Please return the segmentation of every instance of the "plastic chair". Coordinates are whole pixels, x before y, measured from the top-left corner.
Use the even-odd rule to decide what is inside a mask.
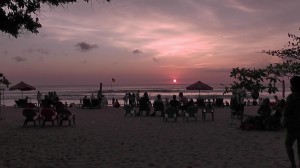
[[[202,120],[206,120],[206,116],[207,114],[211,114],[211,119],[214,120],[214,106],[210,105],[206,105],[206,106],[202,108]]]
[[[29,122],[33,122],[34,126],[36,126],[36,122],[39,121],[39,116],[36,110],[32,108],[24,108],[22,114],[23,112],[23,116],[25,116],[25,120],[23,124],[23,127],[27,126],[28,121]]]
[[[43,122],[42,124],[44,127],[46,122],[51,122],[52,124],[53,127],[54,125],[55,120],[56,120],[58,125],[58,119],[59,119],[56,112],[50,108],[43,108],[41,111],[41,119]]]
[[[70,127],[72,124],[75,125],[75,115],[70,112],[71,111],[65,110],[63,111],[61,111],[59,117],[60,126],[62,126],[64,121],[67,121],[69,124]]]
[[[135,115],[135,111],[133,107],[129,105],[125,105],[124,108],[125,112],[125,116],[129,115],[128,114],[132,116]]]
[[[170,118],[174,119],[175,123],[177,121],[178,109],[177,109],[174,107],[167,107],[165,110],[165,114],[163,120],[164,121],[166,121],[167,122],[169,118]]]
[[[195,122],[197,120],[197,116],[198,108],[197,106],[190,106],[186,108],[186,111],[184,117],[183,115],[183,120],[189,121],[187,120],[191,117],[195,118]]]
[[[156,116],[156,112],[159,111],[161,112],[161,116],[164,116],[165,111],[164,107],[164,103],[162,102],[154,102],[153,106],[154,112],[150,115],[152,116]]]

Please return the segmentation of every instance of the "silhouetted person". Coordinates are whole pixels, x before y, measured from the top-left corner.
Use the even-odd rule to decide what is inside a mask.
[[[144,92],[144,93],[143,97],[140,98],[139,107],[139,111],[138,115],[141,115],[142,113],[142,111],[146,111],[146,113],[147,117],[150,113],[150,102],[149,97],[147,92]]]
[[[158,94],[156,99],[155,99],[153,104],[154,110],[152,114],[150,115],[152,116],[156,116],[156,111],[161,111],[161,116],[165,115],[164,114],[164,104],[160,94]]]
[[[120,107],[120,102],[119,104],[118,99],[115,99],[115,101],[113,105],[113,107],[118,108]]]
[[[179,96],[180,108],[179,106],[180,110],[184,111],[185,109],[186,111],[188,100],[183,94],[181,91],[179,94]]]
[[[42,99],[42,93],[41,95],[40,91],[38,91],[37,96],[37,106],[40,107]]]
[[[270,117],[272,110],[270,106],[270,100],[269,98],[265,98],[260,106],[257,112],[257,114],[255,118],[256,120],[256,128],[259,129],[263,129],[265,128],[267,123],[266,122],[269,117]]]
[[[290,85],[291,91],[292,93],[288,96],[286,100],[286,104],[284,108],[284,118],[285,124],[287,128],[287,133],[285,143],[286,150],[290,161],[291,162],[291,166],[292,168],[296,168],[296,164],[294,156],[293,145],[296,139],[297,141],[298,160],[299,158],[298,162],[300,166],[300,76],[295,76],[290,79]]]
[[[169,101],[169,106],[174,107],[177,109],[179,108],[180,104],[181,103],[177,100],[176,95],[173,95],[173,99]]]
[[[186,105],[188,107],[196,105],[195,104],[194,100],[191,98]]]

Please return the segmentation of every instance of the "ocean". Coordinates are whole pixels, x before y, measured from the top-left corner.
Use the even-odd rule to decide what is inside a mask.
[[[99,85],[40,85],[34,86],[37,90],[29,91],[23,91],[15,90],[11,91],[7,88],[2,92],[1,99],[1,105],[11,106],[15,106],[15,100],[28,96],[32,103],[37,103],[36,96],[38,90],[44,95],[48,94],[48,92],[53,92],[55,91],[63,103],[67,102],[68,104],[73,103],[78,104],[84,96],[90,97],[93,93],[96,96],[99,89]],[[146,90],[150,96],[150,100],[153,101],[157,94],[161,94],[163,99],[167,98],[171,99],[173,94],[178,97],[179,92],[183,92],[186,97],[195,99],[199,97],[199,91],[186,90],[186,87],[190,84],[159,84],[155,85],[141,85],[133,86],[123,85],[103,85],[102,89],[104,94],[108,100],[109,105],[111,105],[111,101],[113,97],[119,100],[120,104],[123,104],[123,98],[126,92],[135,93],[140,90],[140,95],[141,97]],[[226,101],[230,102],[231,93],[224,94],[224,87],[219,84],[208,84],[214,88],[213,90],[201,90],[200,95],[201,97],[210,98],[218,97],[222,98]],[[282,98],[282,94],[280,90],[277,94],[260,93],[260,97],[264,98],[267,97],[273,100],[274,95],[276,95],[280,98]],[[290,92],[288,88],[285,93],[286,97]],[[253,100],[248,92],[248,99]]]

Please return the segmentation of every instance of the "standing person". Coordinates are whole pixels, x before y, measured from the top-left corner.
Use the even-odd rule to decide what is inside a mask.
[[[112,106],[114,106],[115,102],[115,98],[113,96],[112,98]]]
[[[276,94],[274,97],[275,101],[275,105],[279,103],[280,101],[278,97],[277,96]]]
[[[126,92],[123,98],[124,102],[124,106],[129,104],[128,103],[129,98],[127,93]]]
[[[91,99],[92,100],[96,99],[95,98],[94,94],[92,92]]]
[[[140,97],[140,91],[138,90],[136,94],[136,105],[138,106],[139,105]]]
[[[99,90],[97,94],[97,97],[100,104],[102,103],[103,105],[102,98],[103,98],[101,90]]]
[[[37,106],[40,107],[42,98],[42,93],[41,95],[40,91],[38,91],[37,96],[37,104],[38,102]]]
[[[247,95],[245,89],[243,88],[238,88],[236,91],[236,98],[238,109],[237,107],[238,112],[238,116],[239,114],[241,118],[241,123],[242,125],[244,114],[245,99]]]
[[[297,147],[299,163],[300,165],[300,76],[295,76],[290,79],[290,85],[291,91],[292,93],[287,97],[286,102],[284,109],[284,121],[286,128],[287,126],[287,131],[285,143],[287,154],[291,163],[291,168],[296,168],[296,164],[294,156],[293,145],[296,139],[297,141]]]

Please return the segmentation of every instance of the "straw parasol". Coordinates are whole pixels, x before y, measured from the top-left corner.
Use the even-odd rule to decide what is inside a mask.
[[[23,97],[23,91],[27,91],[36,90],[36,88],[22,81],[21,82],[15,85],[8,89],[11,90],[18,90],[22,91],[22,99]]]
[[[200,81],[197,81],[197,82],[185,88],[188,90],[198,90],[199,92],[199,97],[200,95],[200,90],[212,90],[214,89],[210,86]]]

